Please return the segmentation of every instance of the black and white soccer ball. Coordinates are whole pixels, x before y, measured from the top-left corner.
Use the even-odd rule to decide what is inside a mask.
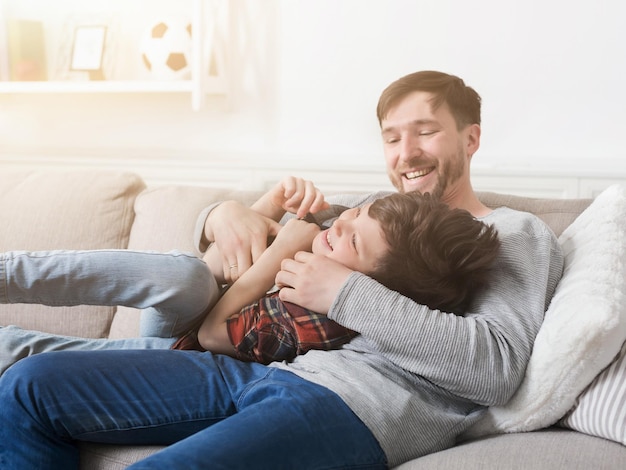
[[[158,80],[176,80],[189,79],[191,74],[192,31],[191,22],[172,20],[165,20],[154,23],[145,33],[140,48],[143,63],[151,78]]]

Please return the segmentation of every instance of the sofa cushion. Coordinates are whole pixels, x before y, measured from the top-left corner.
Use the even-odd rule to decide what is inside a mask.
[[[3,170],[0,175],[0,251],[29,250],[123,248],[127,246],[134,214],[132,209],[135,197],[145,186],[142,180],[134,174],[93,171],[19,171]],[[107,337],[114,310],[110,307],[49,307],[37,305],[0,305],[0,325],[17,325],[25,328],[76,336],[93,337]]]
[[[535,342],[532,354],[522,383],[512,399],[505,406],[491,407],[485,417],[468,432],[467,436],[477,436],[491,433],[528,431],[552,425],[570,409],[581,392],[615,357],[626,338],[626,187],[615,185],[605,190],[593,202],[559,237],[565,259],[564,271]]]
[[[626,445],[626,341],[618,356],[605,370],[601,372],[577,399],[575,405],[558,424],[564,427],[607,439]]]
[[[552,428],[547,430],[491,436],[462,444],[446,450],[424,456],[396,467],[397,470],[521,470],[525,469],[540,470],[553,470],[557,469],[570,470],[615,470],[621,468],[626,457],[626,448],[614,442],[563,429]]]
[[[118,445],[87,443],[80,443],[80,468],[87,470],[124,470],[134,463],[148,457],[164,447],[160,446],[136,446]]]
[[[523,469],[544,470],[566,469],[571,470],[615,470],[626,457],[626,448],[613,442],[563,429],[552,428],[544,431],[493,436],[466,443],[443,451],[424,456],[395,467],[396,470],[517,470]],[[134,463],[153,454],[163,448],[158,446],[128,446],[86,443],[81,443],[80,448],[81,468],[91,470],[122,470]]]

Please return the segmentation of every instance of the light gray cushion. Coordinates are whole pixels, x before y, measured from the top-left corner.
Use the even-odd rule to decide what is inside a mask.
[[[92,170],[76,171],[20,171],[3,169],[0,173],[0,251],[25,250],[126,248],[134,217],[133,206],[135,198],[145,187],[143,180],[135,174]],[[89,306],[67,307],[49,307],[38,305],[13,304],[0,306],[0,325],[16,325],[24,328],[74,336],[93,337],[107,337],[115,309],[111,307]]]
[[[465,443],[450,449],[425,456],[397,467],[397,470],[553,470],[559,469],[568,470],[622,470],[626,461],[626,447],[611,441],[567,430],[552,428],[548,430],[492,436]]]

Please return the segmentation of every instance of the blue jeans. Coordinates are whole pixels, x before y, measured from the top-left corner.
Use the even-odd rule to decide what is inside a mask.
[[[108,443],[169,445],[165,449],[130,467],[134,469],[160,469],[175,470],[252,468],[257,469],[386,469],[385,455],[370,431],[334,392],[300,378],[290,372],[254,363],[244,363],[229,357],[193,351],[159,350],[64,351],[33,356],[20,361],[0,377],[0,467],[4,470],[79,468],[79,457],[76,441]]]
[[[96,305],[127,306],[141,309],[141,338],[113,340],[75,338],[19,329],[15,327],[0,328],[0,374],[8,367],[23,357],[44,352],[65,350],[170,348],[176,337],[185,333],[201,320],[218,299],[219,290],[215,279],[204,262],[195,256],[174,251],[165,253],[124,250],[102,250],[68,251],[59,250],[33,252],[17,251],[0,253],[0,303],[35,303],[53,306]]]

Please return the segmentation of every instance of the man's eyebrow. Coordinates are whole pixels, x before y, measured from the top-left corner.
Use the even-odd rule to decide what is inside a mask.
[[[393,125],[385,127],[381,130],[381,134],[396,132],[398,128],[406,125],[411,126],[416,126],[436,124],[438,122],[433,119],[417,119],[412,121],[411,121],[404,125],[400,126],[395,126]]]

